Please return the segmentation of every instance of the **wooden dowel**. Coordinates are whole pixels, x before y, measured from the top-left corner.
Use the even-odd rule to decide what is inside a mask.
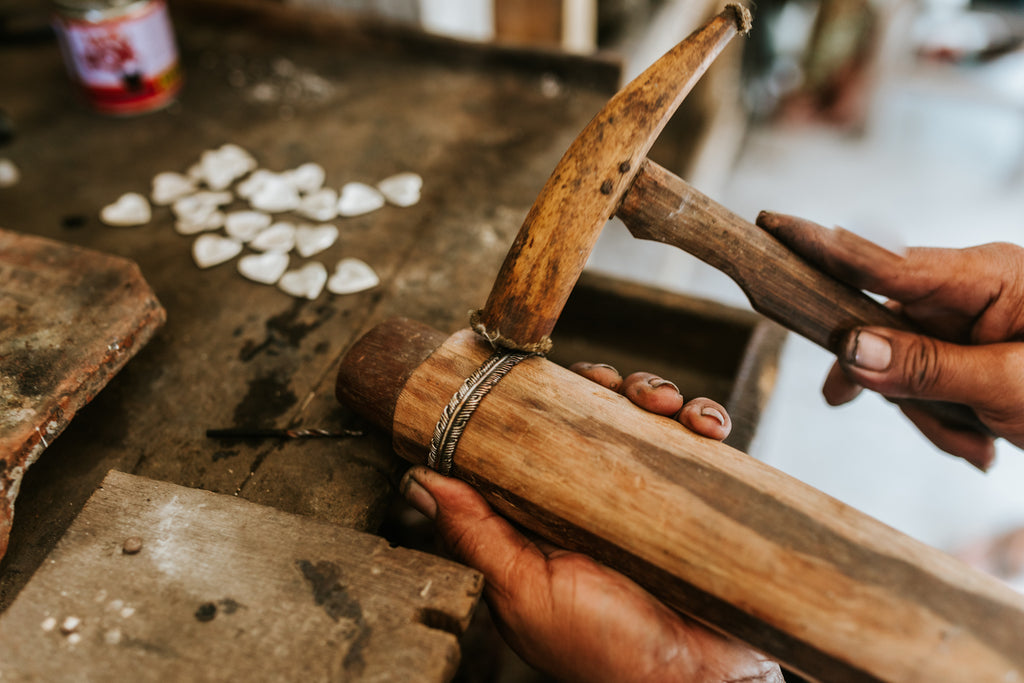
[[[723,444],[697,436],[671,420],[641,410],[622,397],[539,357],[523,361],[488,394],[467,426],[455,455],[454,474],[474,484],[501,513],[559,544],[588,553],[632,577],[666,603],[759,648],[805,676],[822,681],[1024,681],[1024,598],[1004,585]],[[395,359],[422,357],[434,339],[406,321],[391,321],[366,335],[342,362],[338,395],[351,406],[394,430],[395,448],[411,462],[423,463],[437,418],[455,390],[492,352],[469,329],[452,336],[415,369]],[[357,386],[362,376],[383,377],[385,365],[402,387],[393,405],[393,421],[385,419],[396,390],[389,386],[376,406],[373,391]],[[410,337],[418,340],[415,351],[388,348]]]

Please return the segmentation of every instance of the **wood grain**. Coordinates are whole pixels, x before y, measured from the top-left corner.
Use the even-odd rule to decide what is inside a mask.
[[[478,573],[449,561],[407,549],[393,548],[380,538],[221,495],[111,471],[40,570],[0,620],[0,679],[7,681],[353,681],[411,681],[435,683],[451,679],[459,659],[458,636],[466,627],[483,585]],[[73,638],[60,632],[59,625],[69,616],[82,620]],[[134,554],[123,553],[124,540],[133,537],[141,540],[141,550]],[[55,619],[58,627],[47,631],[42,626],[49,617]]]
[[[550,341],[549,336],[591,252],[599,234],[632,182],[654,140],[699,78],[738,31],[734,10],[727,10],[690,35],[613,97],[570,145],[536,199],[504,261],[484,308],[475,321],[503,346],[545,353]]]
[[[617,212],[634,237],[662,242],[682,249],[725,273],[741,287],[754,309],[837,355],[848,332],[859,326],[878,326],[914,332],[919,331],[908,319],[891,311],[861,291],[822,272],[766,232],[720,205],[665,169],[646,160]],[[983,433],[991,432],[967,406],[945,402],[906,400],[951,424]]]
[[[153,336],[165,320],[165,312],[135,264],[118,257],[35,236],[0,230],[0,559],[5,555],[17,495],[25,472],[62,433],[77,412],[93,398]]]
[[[545,360],[536,357],[520,364],[486,397],[464,433],[455,456],[455,474],[477,486],[500,512],[561,545],[588,552],[634,578],[671,606],[741,638],[810,678],[826,681],[912,681],[1019,680],[1024,674],[1024,652],[1018,640],[1024,629],[1024,598],[1004,585],[723,444],[694,435],[671,420],[642,411],[623,398]],[[491,352],[468,330],[453,335],[409,377],[396,405],[393,425],[395,446],[410,461],[422,463],[438,414],[459,385]]]

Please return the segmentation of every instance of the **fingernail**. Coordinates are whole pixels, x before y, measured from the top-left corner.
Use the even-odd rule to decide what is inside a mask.
[[[889,368],[892,358],[892,349],[889,340],[879,335],[867,331],[861,330],[854,335],[848,346],[846,355],[847,361],[857,367],[871,371],[883,371]]]
[[[658,378],[656,379],[652,379],[648,381],[649,386],[653,389],[657,389],[663,386],[671,386],[677,393],[681,393],[677,385],[670,381],[664,379]]]
[[[400,489],[407,502],[414,508],[422,514],[431,520],[435,520],[437,513],[437,503],[430,493],[415,479],[411,470],[404,475],[400,485]]]
[[[772,228],[777,214],[774,212],[762,210],[759,213],[755,221],[755,224],[760,227],[765,229]]]
[[[709,406],[703,406],[700,411],[700,415],[710,417],[718,421],[721,426],[725,426],[725,417],[720,411],[713,407]]]

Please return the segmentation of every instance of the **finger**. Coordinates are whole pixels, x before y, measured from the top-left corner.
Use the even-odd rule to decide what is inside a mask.
[[[998,309],[1000,292],[1020,280],[1024,249],[1014,244],[990,244],[965,249],[911,248],[897,254],[842,228],[830,229],[804,219],[777,213],[761,212],[757,219],[757,224],[819,269],[851,285],[908,303],[906,314],[931,331],[956,331],[995,302]],[[1020,311],[996,311],[982,321],[972,341],[985,342],[1000,339],[1006,318],[1020,321]],[[1014,297],[1003,297],[1002,301],[1020,301]]]
[[[877,289],[899,270],[904,262],[902,257],[878,245],[841,228],[830,229],[808,220],[783,214],[761,211],[756,220],[756,224],[771,234],[790,249],[821,270],[860,289],[866,289],[890,296],[888,292]]]
[[[943,451],[962,458],[978,469],[984,472],[988,470],[994,462],[996,453],[994,440],[992,437],[975,432],[951,428],[938,419],[919,407],[898,402],[903,413],[910,419],[923,435]]]
[[[1024,396],[1011,396],[1006,392],[1021,393],[1015,384],[1006,382],[1007,377],[1018,376],[1024,363],[1023,345],[1013,343],[967,346],[943,342],[931,337],[883,328],[866,327],[856,329],[849,334],[843,344],[840,362],[852,381],[892,398],[912,398],[955,402],[986,410],[1000,411],[1002,405],[1019,405]]]
[[[703,436],[721,441],[728,437],[732,425],[730,417],[724,407],[708,398],[700,397],[687,402],[677,416],[677,420],[686,427]]]
[[[684,400],[676,385],[651,373],[637,372],[628,376],[623,382],[620,392],[638,406],[656,414],[667,416],[674,416],[681,410],[684,404]]]
[[[569,369],[576,373],[601,385],[614,391],[618,391],[622,384],[623,379],[617,370],[613,367],[607,364],[583,362],[578,362],[571,365]]]
[[[822,393],[828,404],[832,406],[838,406],[854,400],[862,391],[863,387],[850,379],[837,360],[830,369],[822,389]]]
[[[410,504],[435,522],[438,533],[445,545],[454,557],[484,574],[490,590],[506,596],[516,576],[525,571],[541,571],[546,560],[536,546],[504,519],[494,512],[480,494],[463,481],[443,476],[425,467],[418,466],[410,469],[401,480],[400,489]]]

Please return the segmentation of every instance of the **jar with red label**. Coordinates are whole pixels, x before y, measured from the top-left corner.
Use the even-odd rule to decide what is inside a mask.
[[[182,80],[177,49],[165,0],[58,0],[55,4],[54,24],[70,76],[90,104],[100,111],[117,114],[134,114],[162,108],[171,102],[181,88]]]

